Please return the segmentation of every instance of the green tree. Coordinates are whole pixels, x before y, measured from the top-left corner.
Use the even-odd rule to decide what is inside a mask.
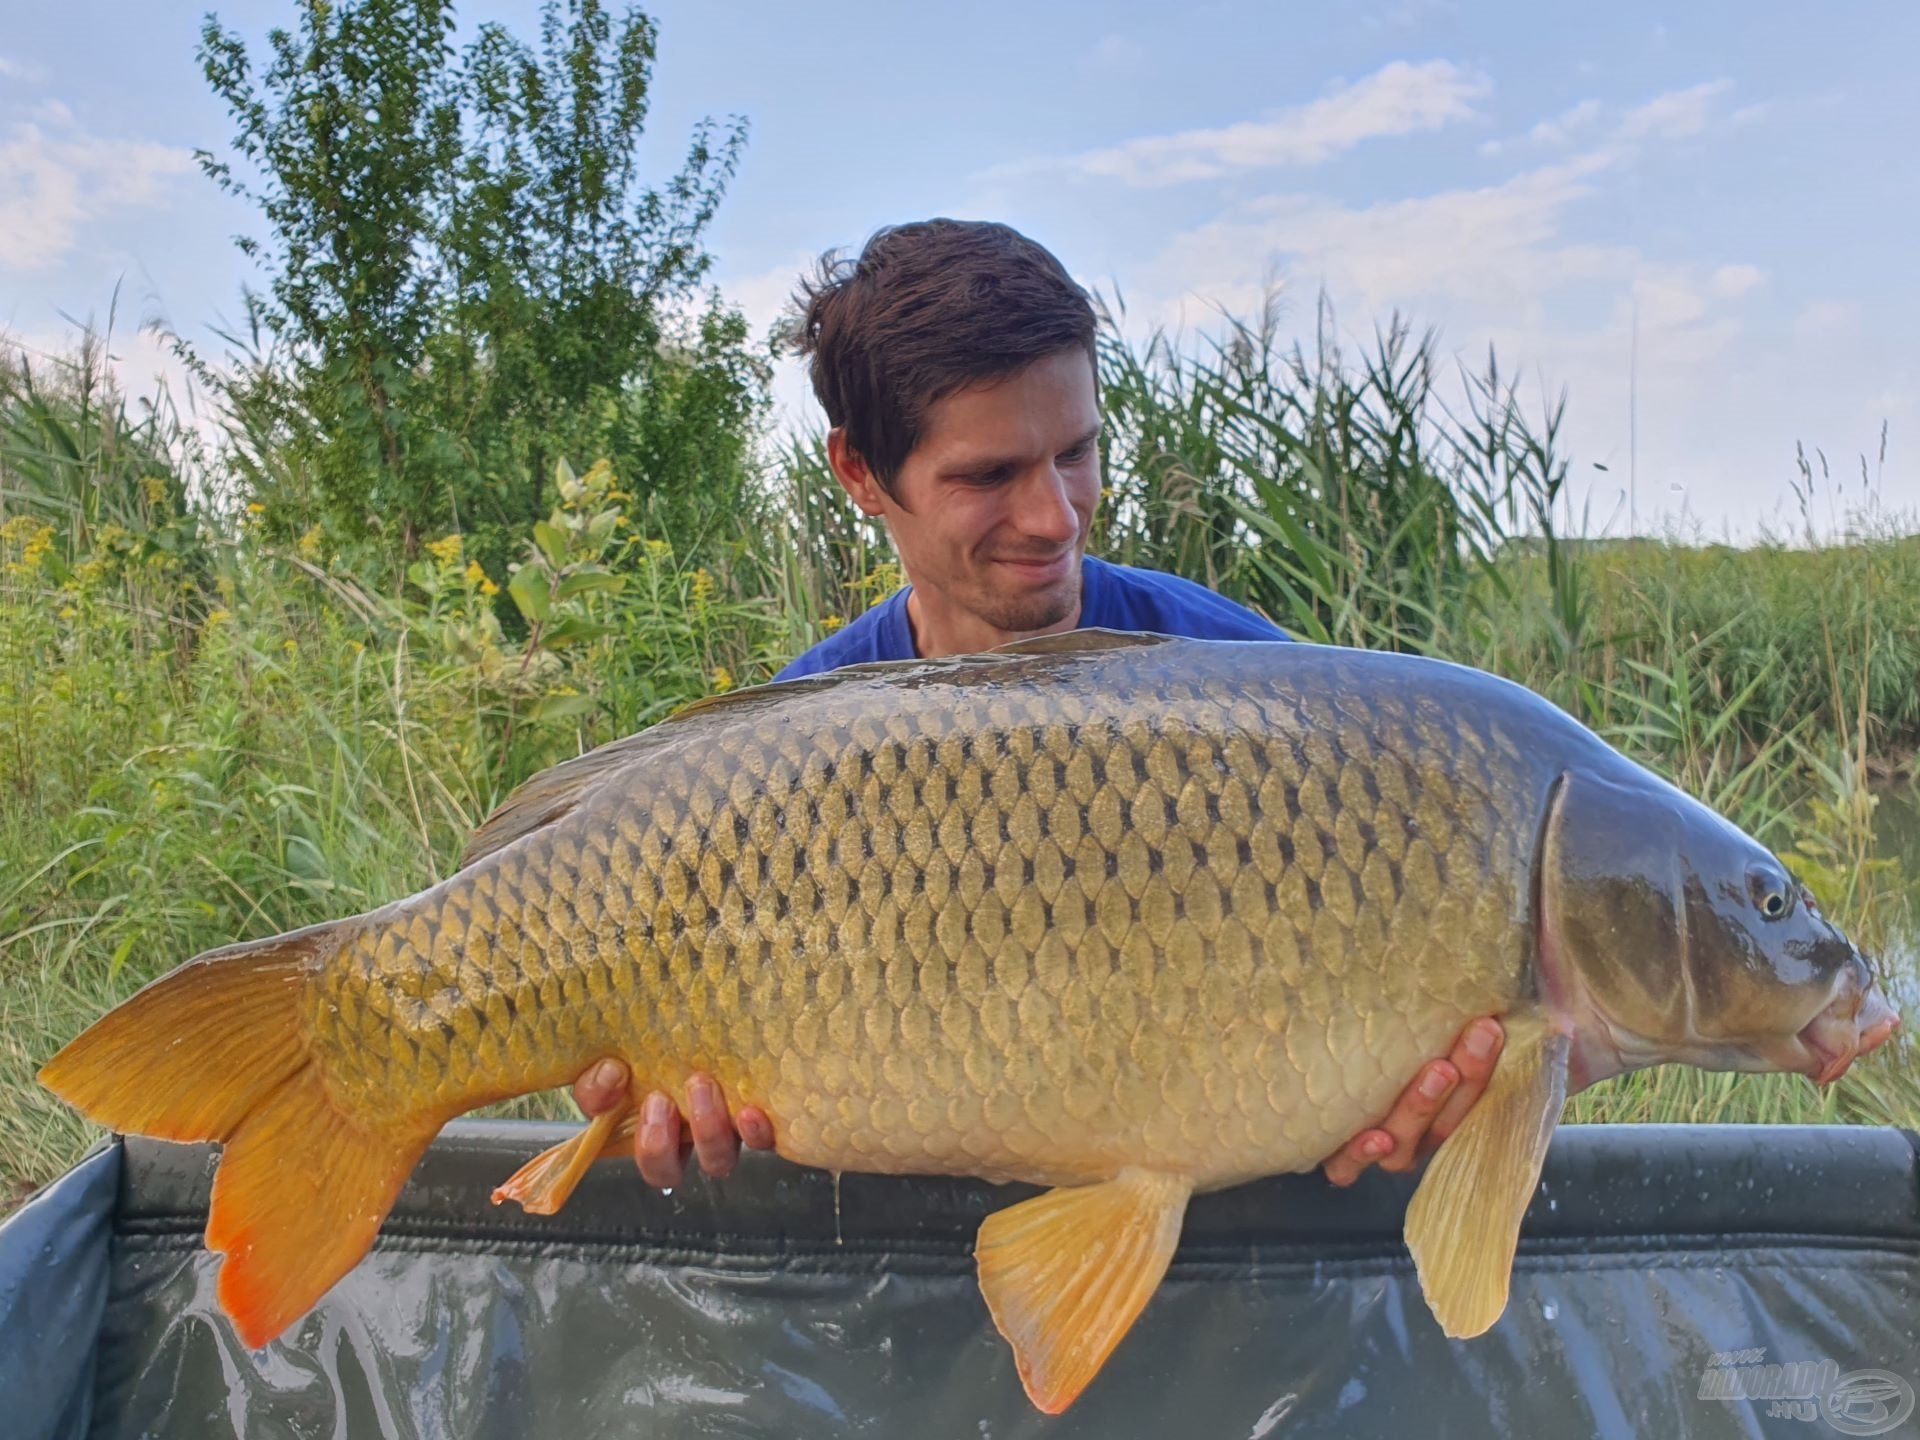
[[[420,386],[425,348],[444,317],[444,276],[435,256],[445,227],[445,178],[461,153],[460,112],[450,66],[453,13],[450,0],[306,0],[297,37],[277,27],[267,37],[272,62],[256,84],[245,44],[208,15],[199,52],[206,78],[235,118],[234,149],[260,177],[251,183],[206,150],[196,154],[204,171],[224,189],[258,206],[270,228],[267,242],[238,236],[237,246],[269,272],[268,295],[256,298],[258,316],[283,348],[284,363],[240,376],[236,399],[260,428],[285,434],[284,471],[302,478],[303,499],[349,531],[390,517],[408,554],[456,456]]]
[[[282,534],[322,519],[345,540],[372,538],[404,562],[436,528],[473,531],[482,560],[502,561],[548,503],[542,485],[559,457],[605,456],[647,491],[704,483],[701,476],[655,472],[652,462],[685,446],[651,444],[636,453],[608,453],[643,415],[686,412],[645,398],[658,384],[684,390],[687,376],[727,375],[746,388],[684,420],[750,425],[766,368],[748,353],[744,327],[701,318],[701,283],[710,264],[701,242],[744,147],[744,122],[696,125],[684,166],[660,188],[644,186],[637,161],[659,36],[652,20],[632,7],[616,20],[599,0],[544,0],[537,50],[490,23],[457,55],[452,0],[302,0],[298,33],[269,33],[270,66],[256,79],[243,41],[207,17],[200,52],[207,79],[235,119],[234,150],[258,178],[241,179],[231,162],[201,151],[202,169],[221,186],[259,206],[269,233],[237,243],[269,273],[267,293],[248,297],[262,353],[222,386],[251,443],[236,446],[245,478]],[[693,346],[666,343],[670,331],[696,336]]]

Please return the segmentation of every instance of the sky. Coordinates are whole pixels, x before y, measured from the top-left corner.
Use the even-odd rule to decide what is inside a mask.
[[[1829,463],[1811,509],[1823,532],[1861,505],[1909,517],[1920,511],[1920,288],[1911,261],[1920,224],[1920,93],[1909,73],[1920,44],[1920,6],[1730,0],[1596,6],[1373,0],[1330,6],[1209,0],[1188,3],[775,4],[773,0],[661,0],[653,107],[642,149],[650,178],[671,175],[699,118],[744,115],[751,128],[744,161],[707,237],[719,286],[760,327],[774,319],[810,256],[858,244],[880,225],[936,215],[1004,220],[1049,246],[1084,285],[1125,299],[1129,326],[1205,330],[1221,306],[1245,315],[1277,284],[1286,327],[1307,332],[1323,290],[1350,345],[1360,346],[1396,312],[1439,333],[1443,353],[1478,367],[1490,344],[1536,402],[1565,391],[1574,511],[1586,534],[1643,532],[1737,539],[1804,532],[1795,445]],[[200,175],[193,151],[225,152],[233,128],[195,60],[201,6],[73,0],[57,6],[0,3],[0,329],[29,346],[58,349],[71,321],[104,321],[118,285],[114,354],[136,390],[178,370],[143,324],[159,320],[215,356],[256,274],[231,237],[263,233],[252,212]],[[298,14],[292,0],[219,5],[219,20],[254,43]],[[463,5],[461,39],[487,19],[533,35],[538,0]],[[789,363],[775,381],[783,423],[820,422],[801,372]]]

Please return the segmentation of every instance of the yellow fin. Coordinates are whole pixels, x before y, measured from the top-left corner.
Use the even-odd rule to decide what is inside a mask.
[[[602,1113],[576,1136],[539,1154],[491,1193],[494,1205],[513,1199],[529,1214],[546,1215],[558,1213],[593,1163],[622,1155],[630,1149],[639,1118],[629,1102]]]
[[[1056,1189],[987,1217],[980,1229],[976,1251],[981,1288],[997,1328],[1013,1348],[1021,1380],[1032,1402],[1051,1415],[1065,1410],[1100,1369],[1157,1288],[1176,1247],[1192,1183],[1188,1177],[1130,1169],[1109,1181],[1081,1187]]]
[[[1505,1309],[1520,1223],[1537,1185],[1547,1149],[1565,1102],[1569,1045],[1566,1035],[1508,1020],[1508,1040],[1484,1094],[1434,1156],[1410,1204],[1404,1230],[1428,1304],[1448,1337],[1469,1339],[1489,1329]]]
[[[212,1189],[206,1240],[209,1248],[225,1254],[215,1293],[247,1346],[259,1348],[311,1308],[369,1250],[380,1225],[438,1124],[427,1117],[396,1112],[385,1126],[371,1127],[338,1111],[307,1044],[304,987],[346,935],[349,920],[210,951],[156,980],[82,1032],[42,1068],[40,1081],[96,1122],[117,1130],[174,1140],[217,1140],[225,1144]]]

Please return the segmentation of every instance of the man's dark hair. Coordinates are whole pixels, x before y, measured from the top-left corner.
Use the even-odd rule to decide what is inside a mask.
[[[969,385],[1003,379],[1039,359],[1071,348],[1084,349],[1097,374],[1096,315],[1090,298],[1048,250],[1002,223],[940,219],[882,228],[868,240],[856,261],[828,250],[796,293],[789,335],[794,352],[809,359],[812,386],[832,425],[846,429],[848,443],[889,491],[920,436],[930,406]]]

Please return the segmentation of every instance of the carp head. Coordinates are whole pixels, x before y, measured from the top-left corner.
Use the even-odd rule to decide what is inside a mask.
[[[1569,1090],[1626,1071],[1675,1060],[1709,1070],[1798,1072],[1828,1085],[1892,1034],[1900,1018],[1876,988],[1867,962],[1773,854],[1710,809],[1650,774],[1616,777],[1571,770],[1555,783],[1537,860],[1535,911],[1542,987],[1548,1010],[1573,1036]]]

